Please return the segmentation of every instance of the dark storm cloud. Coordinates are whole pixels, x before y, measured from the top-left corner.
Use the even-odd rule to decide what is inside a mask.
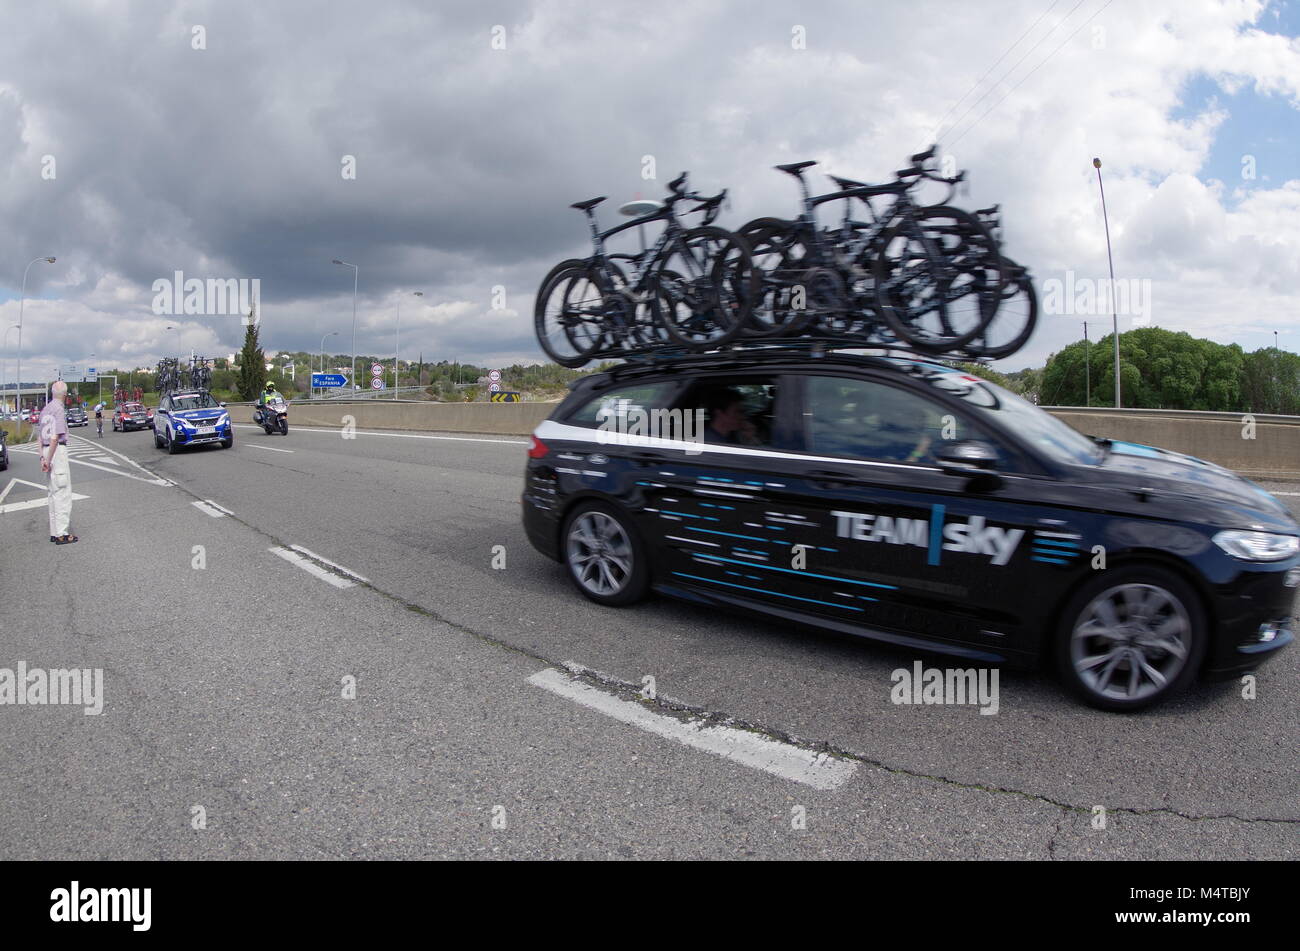
[[[390,352],[398,304],[419,288],[426,308],[402,304],[403,354],[457,351],[462,358],[541,358],[531,338],[532,293],[552,262],[586,250],[586,227],[568,203],[603,193],[602,223],[614,223],[619,201],[662,194],[663,183],[685,168],[701,190],[732,189],[731,225],[758,214],[794,215],[797,191],[771,164],[809,157],[851,177],[886,177],[908,153],[928,144],[940,116],[1009,42],[1008,26],[1032,23],[1042,4],[1012,3],[999,23],[964,3],[756,3],[446,2],[328,3],[274,2],[88,4],[79,2],[8,3],[0,47],[0,284],[16,293],[24,263],[39,254],[58,254],[57,266],[33,268],[29,287],[50,299],[30,306],[23,344],[33,360],[80,359],[92,350],[146,363],[175,350],[176,336],[149,309],[152,282],[182,269],[188,277],[259,277],[269,348],[315,350],[326,331],[339,330],[350,347],[351,272],[329,264],[335,256],[361,265],[358,347],[364,352]],[[1088,159],[1097,149],[1134,142],[1153,177],[1197,167],[1202,141],[1164,124],[1182,64],[1202,19],[1215,50],[1241,35],[1220,10],[1198,2],[1184,24],[1185,45],[1138,58],[1124,47],[1128,34],[1163,29],[1156,6],[1125,28],[1118,5],[1107,10],[1112,42],[1098,51],[1084,32],[968,137],[943,136],[976,184],[964,204],[1003,203],[1008,239],[1031,267],[1102,267]],[[217,353],[239,345],[238,320],[181,320],[184,344]],[[1137,176],[1114,183],[1117,219],[1149,198],[1150,188]],[[1167,214],[1154,204],[1150,234],[1168,234]],[[489,308],[495,285],[507,289],[507,311]],[[57,179],[41,180],[44,155],[57,161]],[[343,180],[340,162],[355,156],[357,180]],[[640,177],[645,155],[654,156],[657,180]],[[195,25],[206,29],[206,50],[191,49]],[[1128,273],[1148,265],[1135,246]],[[491,47],[498,24],[507,48]],[[807,50],[791,42],[802,29]]]

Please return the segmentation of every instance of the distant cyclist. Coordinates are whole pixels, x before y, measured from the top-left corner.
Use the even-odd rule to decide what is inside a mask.
[[[94,409],[97,428],[98,432],[98,436],[102,438],[103,430],[103,414],[104,404],[100,402],[96,404]]]

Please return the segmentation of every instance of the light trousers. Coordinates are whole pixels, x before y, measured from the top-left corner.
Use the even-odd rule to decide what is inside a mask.
[[[57,537],[68,534],[72,504],[72,492],[67,447],[61,444],[56,447],[52,460],[48,486],[48,501],[50,534]]]

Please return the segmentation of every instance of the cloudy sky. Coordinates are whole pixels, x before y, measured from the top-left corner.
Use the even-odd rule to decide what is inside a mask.
[[[1106,254],[1093,156],[1102,156],[1118,279],[1149,282],[1151,323],[1245,346],[1300,349],[1300,0],[942,0],[666,2],[431,0],[121,3],[4,0],[0,53],[0,329],[17,323],[23,268],[40,255],[59,259],[29,268],[22,344],[25,379],[47,379],[56,364],[147,365],[181,350],[219,356],[239,348],[239,317],[155,314],[153,282],[182,271],[187,278],[259,279],[265,347],[316,350],[328,332],[327,351],[348,352],[352,333],[352,271],[330,264],[336,257],[359,265],[358,350],[391,355],[400,306],[402,356],[496,364],[543,360],[532,335],[532,298],[541,277],[558,259],[587,252],[586,228],[568,203],[593,196],[654,197],[683,168],[702,191],[728,187],[733,200],[721,224],[795,212],[796,189],[772,164],[810,158],[851,178],[884,179],[909,155],[936,140],[972,183],[963,206],[1003,205],[1006,250],[1044,283],[1104,278]],[[1031,344],[1001,368],[1034,365],[1081,334],[1085,315],[1096,338],[1111,322],[1082,301],[1043,318]],[[11,356],[18,331],[4,335]]]

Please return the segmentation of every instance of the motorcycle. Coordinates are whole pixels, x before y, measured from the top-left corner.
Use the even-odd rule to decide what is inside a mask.
[[[267,402],[264,407],[260,407],[255,410],[253,421],[264,428],[267,436],[277,432],[286,436],[288,431],[287,416],[288,403],[282,398],[277,396]]]

